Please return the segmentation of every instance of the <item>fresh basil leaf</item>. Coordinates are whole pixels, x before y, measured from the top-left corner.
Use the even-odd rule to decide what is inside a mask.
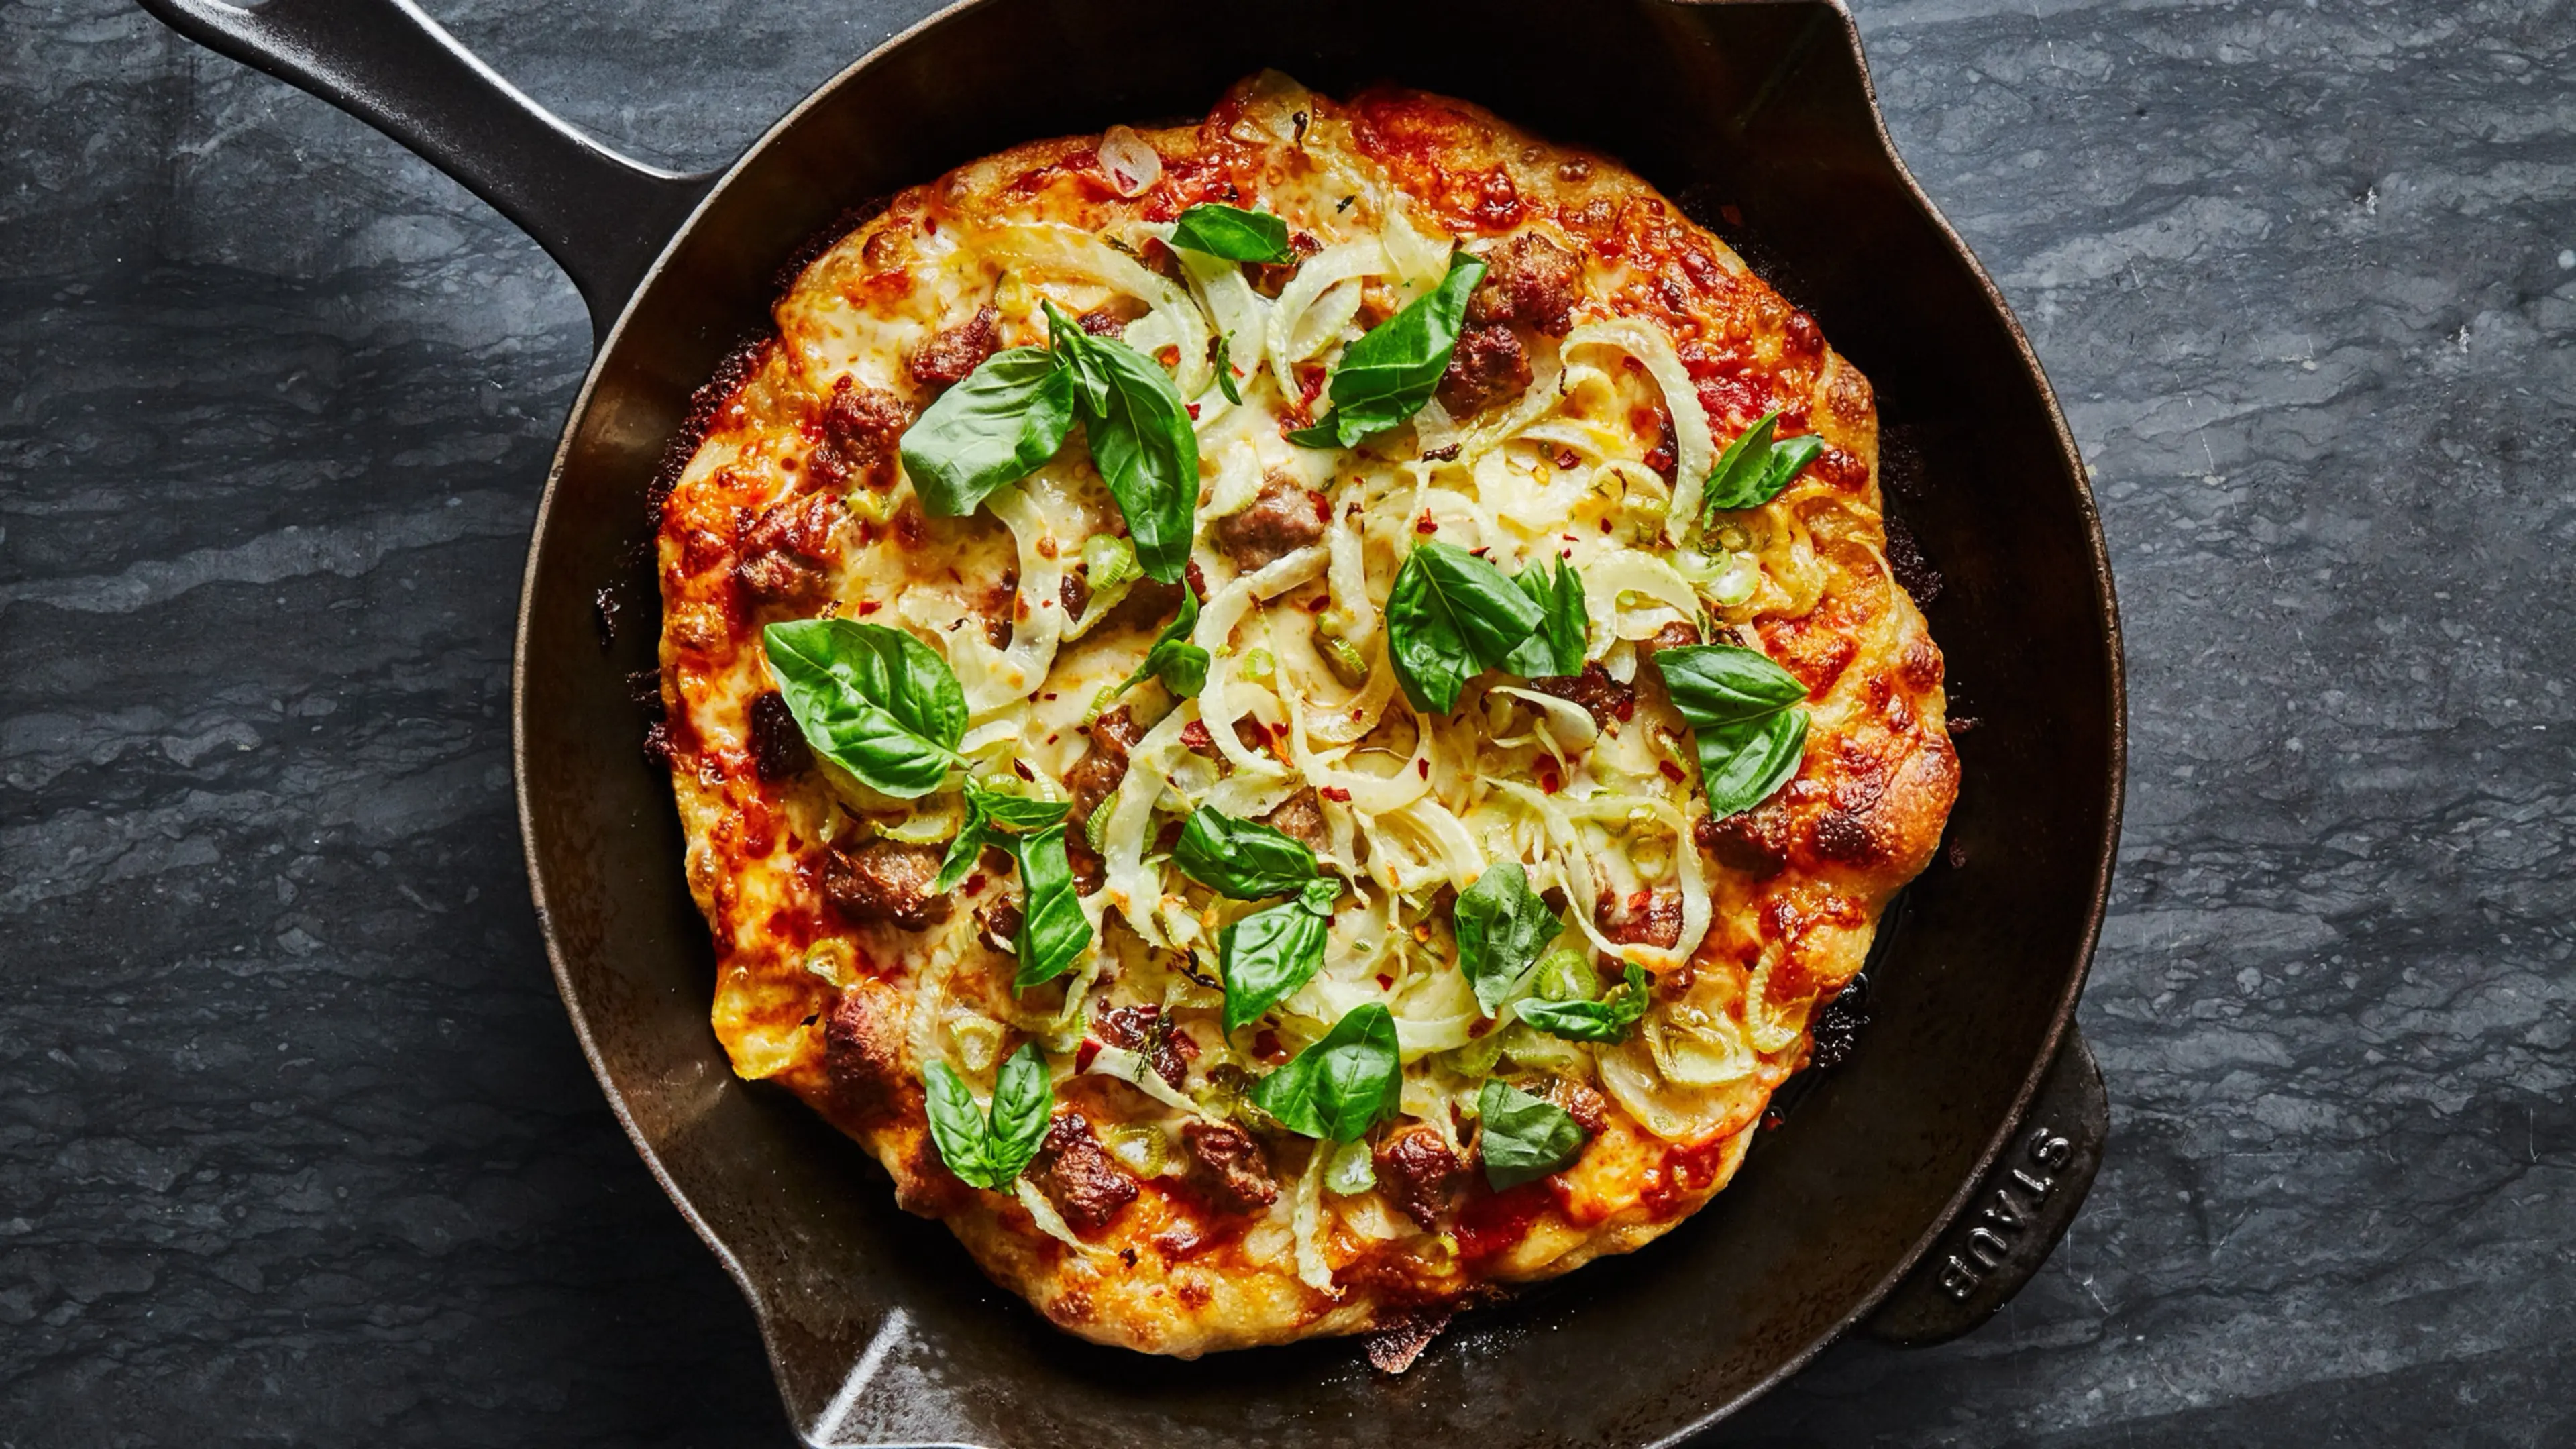
[[[968,718],[962,690],[952,670],[934,651],[901,629],[840,619],[775,622],[764,629],[764,648],[782,695],[810,747],[875,790],[897,798],[916,798],[938,787],[952,764]]]
[[[1342,882],[1330,876],[1319,876],[1314,880],[1307,882],[1299,891],[1298,900],[1303,909],[1329,922],[1342,890]]]
[[[1459,966],[1468,979],[1483,1015],[1492,1018],[1544,949],[1563,931],[1563,923],[1530,886],[1521,864],[1507,861],[1488,868],[1453,904],[1453,930],[1457,941]]]
[[[1643,969],[1634,963],[1627,964],[1622,985],[1602,1000],[1551,1000],[1527,997],[1514,1006],[1518,1018],[1541,1032],[1569,1040],[1602,1044],[1623,1042],[1649,1005],[1649,981]]]
[[[1776,409],[1761,418],[1722,452],[1706,483],[1702,505],[1708,515],[1719,511],[1758,507],[1774,499],[1823,448],[1823,440],[1811,434],[1775,443],[1774,436],[1780,415]]]
[[[1070,802],[1042,800],[1023,795],[986,789],[970,781],[965,789],[971,806],[993,825],[1014,832],[1034,830],[1065,820],[1070,810]]]
[[[1652,656],[1675,706],[1690,726],[1723,725],[1764,718],[1804,701],[1808,690],[1796,677],[1758,651],[1734,645],[1697,645],[1656,650]]]
[[[1217,203],[1201,203],[1185,209],[1176,221],[1171,245],[1238,262],[1283,263],[1296,260],[1288,242],[1288,227],[1282,218],[1266,212],[1242,209]]]
[[[1521,641],[1499,667],[1527,678],[1576,674],[1583,669],[1588,635],[1588,619],[1581,575],[1568,563],[1560,561],[1551,579],[1544,564],[1533,565],[1512,580],[1540,609],[1541,621],[1538,631]]]
[[[1127,523],[1140,567],[1148,576],[1165,583],[1179,582],[1189,558],[1199,486],[1199,460],[1196,439],[1185,402],[1163,367],[1118,339],[1090,337],[1050,302],[1046,306],[1055,353],[1070,372],[1076,412],[1084,426],[1095,465]]]
[[[1402,1067],[1394,1020],[1385,1005],[1370,1003],[1345,1014],[1324,1037],[1254,1085],[1250,1099],[1289,1130],[1317,1139],[1351,1143],[1400,1110]]]
[[[1478,1106],[1480,1125],[1479,1146],[1489,1184],[1498,1192],[1552,1174],[1581,1156],[1587,1138],[1580,1125],[1564,1109],[1490,1079],[1481,1090]]]
[[[923,1076],[930,1133],[943,1161],[952,1173],[972,1186],[995,1189],[1011,1179],[995,1179],[988,1126],[971,1093],[955,1071],[943,1061],[930,1062]]]
[[[989,1116],[979,1109],[970,1089],[946,1062],[932,1061],[922,1076],[933,1143],[951,1172],[972,1186],[996,1191],[1008,1188],[1032,1162],[1051,1123],[1053,1095],[1050,1073],[1035,1042],[1025,1044],[1000,1067]]]
[[[1093,928],[1082,911],[1071,874],[1065,842],[1066,826],[1060,822],[1012,838],[1011,844],[1022,882],[1022,921],[1014,943],[1018,966],[1012,990],[1020,993],[1065,974],[1093,939]]]
[[[1809,720],[1806,710],[1793,708],[1755,722],[1693,729],[1704,791],[1712,817],[1721,819],[1753,808],[1794,775],[1800,763]]]
[[[1493,565],[1455,546],[1427,541],[1414,548],[1398,571],[1386,607],[1391,659],[1408,699],[1421,711],[1445,713],[1454,708],[1464,683],[1482,669],[1503,667],[1521,644],[1538,632],[1543,621],[1541,606]]]
[[[1692,730],[1711,815],[1721,819],[1757,805],[1797,771],[1809,718],[1799,704],[1808,692],[1797,678],[1757,651],[1725,644],[1658,650],[1652,655],[1676,707]]]
[[[1220,934],[1220,965],[1225,995],[1224,1028],[1229,1033],[1253,1023],[1277,1003],[1304,985],[1322,965],[1328,937],[1328,923],[1296,902],[1287,902],[1247,915],[1226,926]]]
[[[1026,1043],[1007,1059],[998,1071],[989,1124],[988,1160],[992,1173],[1000,1179],[997,1188],[1017,1179],[1035,1157],[1052,1122],[1053,1091],[1051,1077],[1043,1055],[1035,1042]]]
[[[1454,255],[1442,283],[1348,346],[1334,368],[1327,388],[1332,412],[1314,426],[1290,434],[1290,441],[1306,447],[1352,447],[1363,439],[1409,419],[1431,398],[1450,362],[1460,334],[1469,295],[1485,274],[1485,262],[1462,252]]]
[[[1159,677],[1175,699],[1194,696],[1202,690],[1211,661],[1208,651],[1190,642],[1200,609],[1195,594],[1183,587],[1181,605],[1175,618],[1157,635],[1142,665],[1115,688],[1112,698],[1122,695],[1149,675]]]
[[[1216,342],[1215,370],[1217,387],[1229,403],[1239,406],[1244,402],[1232,368],[1230,353],[1230,334],[1219,333]]]
[[[983,848],[992,838],[990,822],[976,801],[976,793],[971,787],[967,793],[964,820],[945,853],[931,886],[932,894],[944,894],[957,888],[972,870]]]
[[[1314,853],[1302,842],[1262,823],[1237,819],[1207,807],[1199,807],[1190,817],[1172,851],[1172,860],[1190,879],[1232,898],[1247,900],[1295,892],[1318,875]]]
[[[944,856],[931,888],[935,894],[954,890],[969,873],[984,846],[994,841],[998,833],[1036,829],[1063,820],[1070,809],[1068,802],[1036,800],[1027,796],[985,789],[970,779],[964,786],[965,818]]]
[[[1063,444],[1073,421],[1072,387],[1050,352],[1025,346],[996,353],[932,403],[902,436],[899,449],[903,466],[927,512],[941,517],[969,515],[996,488],[1023,478],[1048,461]]]

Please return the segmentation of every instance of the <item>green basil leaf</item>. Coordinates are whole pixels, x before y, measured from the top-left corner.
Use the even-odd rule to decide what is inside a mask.
[[[986,789],[970,781],[965,789],[971,808],[977,810],[993,825],[1014,832],[1035,830],[1065,820],[1070,810],[1070,802],[1042,800],[1023,795]]]
[[[1454,708],[1463,684],[1481,669],[1502,667],[1543,623],[1542,607],[1491,563],[1452,545],[1428,541],[1415,547],[1397,573],[1386,607],[1391,659],[1407,696],[1417,709],[1444,714]]]
[[[1545,948],[1564,930],[1562,921],[1529,886],[1525,870],[1518,862],[1502,862],[1488,868],[1453,904],[1453,928],[1457,943],[1459,966],[1468,979],[1483,1014],[1492,1018]]]
[[[945,517],[969,514],[996,488],[1023,478],[1048,461],[1063,444],[1074,418],[1070,381],[1049,352],[1024,346],[996,353],[932,403],[900,438],[902,465],[928,513]]]
[[[1328,385],[1331,413],[1313,427],[1290,434],[1290,440],[1306,447],[1347,447],[1412,417],[1432,396],[1447,368],[1460,334],[1469,295],[1485,274],[1485,262],[1463,252],[1453,255],[1449,271],[1438,286],[1350,345],[1335,366]]]
[[[1796,772],[1801,756],[1809,716],[1799,705],[1808,693],[1796,677],[1757,651],[1730,645],[1707,645],[1655,651],[1653,657],[1677,709],[1691,728],[1711,814],[1721,819],[1757,805]]]
[[[1649,1006],[1649,981],[1643,969],[1634,963],[1626,965],[1623,984],[1601,1000],[1552,1000],[1526,997],[1514,1007],[1518,1018],[1541,1032],[1569,1040],[1603,1044],[1623,1042]]]
[[[1216,383],[1221,393],[1229,403],[1240,406],[1244,401],[1232,367],[1230,353],[1230,335],[1221,333],[1217,336],[1215,364]]]
[[[1345,1014],[1328,1033],[1282,1067],[1259,1080],[1250,1093],[1252,1101],[1289,1130],[1314,1138],[1342,1142],[1356,1141],[1380,1121],[1393,1117],[1400,1109],[1402,1067],[1394,1020],[1385,1005],[1370,1003]]]
[[[1489,1184],[1498,1192],[1552,1174],[1581,1156],[1587,1138],[1580,1125],[1564,1109],[1490,1079],[1479,1094],[1480,1150]]]
[[[1722,819],[1758,805],[1795,774],[1799,766],[1809,721],[1805,709],[1793,708],[1754,722],[1693,728],[1704,791],[1712,816]]]
[[[1265,1012],[1306,983],[1322,965],[1328,936],[1327,922],[1293,901],[1249,914],[1226,926],[1220,934],[1220,964],[1225,996],[1224,1027],[1230,1033],[1259,1020]]]
[[[1780,414],[1776,409],[1761,418],[1722,452],[1708,479],[1703,496],[1703,511],[1712,516],[1718,511],[1758,507],[1774,499],[1823,448],[1823,440],[1810,434],[1782,442],[1773,441]]]
[[[1157,635],[1144,662],[1113,691],[1112,698],[1122,695],[1149,675],[1159,677],[1175,699],[1194,696],[1202,690],[1211,660],[1208,651],[1189,642],[1197,621],[1199,605],[1194,593],[1184,587],[1177,617]]]
[[[1148,576],[1165,583],[1179,582],[1189,558],[1199,486],[1199,456],[1188,409],[1169,375],[1160,365],[1120,340],[1090,337],[1050,303],[1046,304],[1055,350],[1071,374],[1075,410],[1085,428],[1094,462],[1127,523],[1139,564]]]
[[[1690,726],[1722,725],[1766,718],[1806,699],[1807,688],[1793,675],[1758,651],[1733,645],[1698,645],[1654,651],[1652,657],[1678,710]]]
[[[1020,993],[1065,974],[1093,939],[1093,930],[1078,901],[1065,844],[1065,825],[1061,822],[1011,838],[1022,882],[1022,920],[1014,945],[1019,964],[1012,990]]]
[[[810,747],[875,790],[899,798],[915,798],[937,788],[954,762],[968,715],[961,688],[951,669],[934,651],[901,629],[840,619],[775,622],[764,629],[764,646],[780,691]]]
[[[995,1177],[987,1122],[966,1085],[946,1062],[932,1061],[922,1075],[931,1137],[948,1169],[971,1186],[996,1189],[1012,1179]]]
[[[957,888],[971,871],[983,848],[992,837],[989,820],[976,800],[977,792],[970,787],[966,796],[965,819],[943,857],[931,887],[933,894],[944,894]]]
[[[1185,209],[1176,221],[1171,245],[1238,262],[1283,263],[1296,260],[1288,242],[1288,227],[1282,218],[1266,212],[1242,209],[1217,203],[1201,203]]]
[[[1540,609],[1541,619],[1539,630],[1521,641],[1499,667],[1527,678],[1577,674],[1583,669],[1588,635],[1588,616],[1581,576],[1571,565],[1560,560],[1551,579],[1544,564],[1534,565],[1512,580]]]
[[[1172,860],[1190,879],[1230,897],[1247,900],[1292,893],[1317,877],[1315,854],[1302,842],[1260,822],[1240,820],[1205,806],[1192,813],[1173,849]]]
[[[1018,1178],[1034,1158],[1052,1122],[1053,1091],[1051,1077],[1043,1055],[1035,1042],[1028,1042],[1011,1055],[1000,1068],[991,1105],[988,1141],[988,1163],[999,1188]]]
[[[1330,920],[1343,888],[1341,881],[1331,876],[1319,876],[1299,889],[1298,902],[1307,911],[1326,921]]]

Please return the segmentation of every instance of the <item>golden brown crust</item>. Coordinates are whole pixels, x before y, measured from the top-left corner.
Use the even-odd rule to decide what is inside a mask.
[[[1146,133],[1162,172],[1141,196],[1121,196],[1091,136],[1030,142],[913,189],[815,259],[779,307],[780,338],[750,359],[663,507],[659,544],[674,787],[689,842],[688,877],[718,949],[717,1031],[741,1074],[781,1081],[878,1155],[908,1210],[943,1218],[987,1273],[1077,1335],[1176,1355],[1364,1330],[1643,1245],[1684,1219],[1728,1181],[1774,1088],[1806,1060],[1805,1021],[1858,970],[1881,906],[1928,861],[1957,788],[1937,646],[1886,566],[1870,385],[1798,312],[1644,183],[1608,159],[1544,144],[1463,103],[1410,91],[1372,90],[1341,104],[1301,94],[1303,145],[1264,127],[1255,111],[1284,104],[1277,80],[1239,85],[1201,126]],[[1146,1175],[1109,1211],[1078,1213],[1079,1249],[1047,1234],[1022,1198],[969,1188],[943,1167],[927,1133],[917,1075],[925,1043],[955,1050],[951,1012],[1008,1025],[973,1053],[987,1067],[1066,1003],[1066,982],[1012,997],[1009,960],[973,925],[1017,898],[1006,871],[981,870],[931,913],[835,908],[833,840],[853,817],[815,773],[764,771],[752,704],[766,689],[760,627],[822,609],[896,622],[910,593],[972,599],[993,647],[1080,602],[1021,590],[1011,534],[990,516],[928,517],[892,460],[901,429],[977,352],[1039,340],[994,324],[988,303],[1011,264],[957,239],[1036,219],[1088,230],[1172,218],[1195,201],[1263,202],[1291,219],[1335,147],[1455,238],[1534,237],[1583,261],[1582,300],[1571,318],[1535,292],[1485,323],[1552,339],[1579,317],[1641,318],[1667,333],[1720,440],[1776,409],[1784,432],[1817,434],[1823,454],[1763,516],[1780,565],[1734,625],[1810,688],[1810,742],[1796,778],[1756,811],[1694,832],[1708,864],[1715,918],[1683,969],[1660,973],[1658,1000],[1689,999],[1742,1021],[1759,1059],[1747,1076],[1691,1095],[1692,1141],[1676,1143],[1594,1092],[1601,1127],[1574,1168],[1501,1194],[1466,1172],[1423,1234],[1383,1213],[1335,1222],[1324,1237],[1331,1289],[1308,1286],[1284,1226],[1315,1149],[1301,1138],[1262,1134],[1279,1201],[1263,1207],[1212,1190],[1204,1168]],[[1131,667],[1160,618],[1104,624],[1065,649],[1067,679],[1115,678]],[[1131,1085],[1088,1074],[1061,1083],[1059,1109],[1105,1132],[1157,1107]],[[1087,688],[1033,712],[1027,757],[1070,780]],[[1105,531],[1115,522],[1096,489],[1065,504]],[[1670,717],[1651,670],[1633,688],[1646,718]],[[1604,1054],[1642,1070],[1654,1069],[1634,1041]]]

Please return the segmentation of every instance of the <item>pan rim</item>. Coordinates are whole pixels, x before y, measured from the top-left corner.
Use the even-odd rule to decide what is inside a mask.
[[[1976,255],[1916,179],[1889,134],[1857,22],[1844,0],[1654,0],[1678,7],[1751,4],[1814,8],[1835,20],[1853,61],[1874,137],[1897,182],[1986,299],[2045,412],[2080,519],[2104,657],[2108,742],[2099,839],[2079,941],[2045,1033],[2018,1090],[1954,1192],[1888,1272],[1858,1296],[1846,1312],[1743,1390],[1648,1443],[1677,1446],[1768,1394],[1869,1318],[1959,1220],[2020,1128],[2050,1070],[2067,1046],[2107,913],[2125,809],[2127,742],[2125,650],[2108,547],[2091,481],[2054,390],[2014,311]],[[514,630],[511,663],[511,749],[514,802],[529,888],[552,976],[579,1045],[607,1104],[653,1179],[733,1281],[750,1309],[785,1409],[788,1389],[774,1309],[748,1269],[673,1178],[618,1087],[577,993],[547,898],[528,762],[528,668],[540,572],[564,474],[611,357],[616,354],[641,298],[652,289],[679,248],[738,178],[820,105],[913,40],[995,0],[954,0],[882,40],[800,99],[718,172],[640,279],[597,347],[570,406],[532,521]],[[800,1441],[815,1442],[791,1417],[790,1427]]]

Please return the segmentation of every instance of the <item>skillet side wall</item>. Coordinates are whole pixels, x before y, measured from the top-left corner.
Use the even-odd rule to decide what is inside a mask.
[[[1203,12],[1165,0],[1100,9],[1054,0],[992,0],[933,21],[820,92],[729,176],[621,325],[576,412],[532,555],[519,676],[523,807],[557,969],[585,1040],[638,1140],[755,1299],[794,1421],[828,1439],[1387,1444],[1470,1434],[1482,1446],[1660,1440],[1767,1385],[1858,1315],[1961,1189],[2053,1041],[2084,965],[2116,793],[2116,666],[2088,504],[2050,407],[1993,303],[1884,156],[1840,16],[1822,5],[1598,6],[1575,28],[1560,5],[1321,4],[1276,16],[1294,35],[1210,34]],[[681,841],[665,784],[639,763],[625,673],[653,667],[655,617],[644,493],[691,391],[738,339],[764,328],[776,268],[845,206],[1030,137],[1202,112],[1230,81],[1268,64],[1334,93],[1385,77],[1477,100],[1534,131],[1615,154],[1698,212],[1736,205],[1745,225],[1721,227],[1872,378],[1880,394],[1894,503],[1950,583],[1929,617],[1950,658],[1955,711],[1984,721],[1961,745],[1966,780],[1952,831],[1969,863],[1927,871],[1881,975],[1862,1049],[1763,1141],[1733,1188],[1665,1242],[1465,1320],[1404,1379],[1371,1376],[1347,1344],[1309,1345],[1181,1364],[1091,1348],[1060,1335],[981,1279],[943,1230],[898,1213],[874,1164],[787,1097],[733,1080],[706,1024],[713,960],[680,873]],[[867,1390],[818,1427],[862,1352],[897,1310]],[[612,648],[601,648],[592,597],[613,582],[630,607]]]

